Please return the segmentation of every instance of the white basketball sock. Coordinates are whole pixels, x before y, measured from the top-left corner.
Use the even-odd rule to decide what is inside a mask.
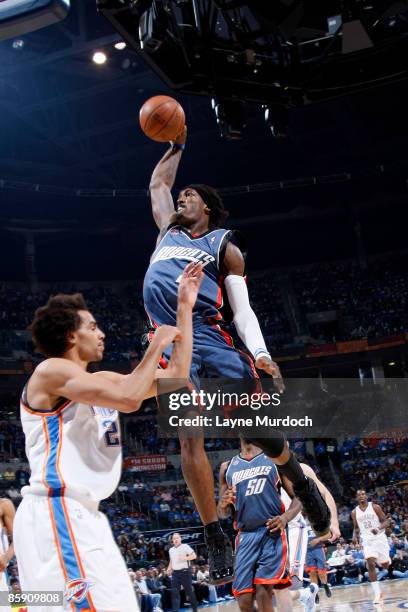
[[[379,585],[378,581],[374,581],[370,583],[373,589],[374,593],[375,596],[379,596],[381,593],[380,585]]]

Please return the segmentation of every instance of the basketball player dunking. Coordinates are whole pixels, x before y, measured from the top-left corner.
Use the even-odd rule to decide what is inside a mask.
[[[15,513],[14,503],[10,499],[4,498],[0,498],[0,592],[4,591],[8,592],[7,572],[7,567],[9,563],[14,556],[13,535],[13,525]],[[12,608],[5,606],[1,606],[0,609],[3,612],[8,612]]]
[[[194,326],[194,345],[191,378],[195,384],[199,385],[199,376],[233,378],[257,378],[256,367],[273,376],[280,391],[284,388],[279,369],[268,352],[257,318],[250,305],[245,278],[245,263],[236,233],[221,228],[227,215],[220,197],[214,189],[205,185],[190,185],[180,191],[175,208],[171,193],[186,139],[186,130],[176,141],[156,166],[150,182],[150,192],[154,219],[159,229],[159,237],[144,282],[144,295],[145,307],[153,326],[174,323],[178,279],[185,261],[202,261],[204,265],[204,278],[193,314]],[[197,437],[190,438],[180,437],[183,473],[205,527],[205,536],[208,548],[211,581],[219,584],[233,574],[231,546],[222,531],[217,517],[212,469],[205,453],[204,440]],[[276,464],[281,475],[286,475],[294,485],[296,493],[316,530],[321,535],[329,531],[330,513],[314,482],[304,476],[299,464],[281,433],[274,431],[274,438],[253,440]],[[222,305],[228,300],[232,313],[232,318],[238,333],[252,357],[236,350],[223,328],[224,319]]]
[[[365,490],[357,490],[356,497],[358,504],[352,513],[352,517],[354,528],[353,539],[358,540],[360,537],[368,569],[369,577],[374,594],[374,604],[382,604],[383,597],[377,577],[376,564],[385,569],[391,564],[389,544],[385,533],[385,529],[388,525],[389,521],[380,506],[368,500]]]
[[[175,345],[169,365],[173,377],[186,381],[191,367],[192,341],[192,311],[203,274],[201,264],[189,264],[183,272],[178,291],[177,320],[178,328],[165,326],[157,330],[157,334],[142,361],[128,377],[114,372],[87,373],[88,363],[102,360],[104,349],[104,336],[80,294],[55,296],[49,299],[47,305],[37,310],[31,328],[34,344],[46,358],[36,369],[24,389],[21,404],[21,420],[26,439],[26,451],[31,470],[30,485],[22,489],[23,499],[17,511],[14,523],[14,541],[21,586],[24,591],[59,591],[65,593],[63,605],[28,606],[29,612],[57,612],[81,610],[91,612],[138,612],[138,605],[125,563],[113,538],[107,519],[98,509],[99,502],[113,494],[121,477],[122,457],[118,412],[132,412],[138,409],[144,399],[157,393],[156,379],[169,373],[157,369],[163,350],[174,340]]]

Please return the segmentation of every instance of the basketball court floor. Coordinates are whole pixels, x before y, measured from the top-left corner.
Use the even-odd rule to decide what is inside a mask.
[[[373,599],[372,590],[370,586],[366,584],[362,585],[350,585],[343,587],[339,587],[332,590],[333,596],[329,599],[325,595],[322,589],[319,593],[320,599],[320,603],[317,607],[317,612],[368,612],[372,611],[385,612],[399,612],[402,610],[408,610],[408,579],[381,582],[381,588],[384,595],[384,603],[381,605],[373,605],[372,601]],[[230,602],[209,608],[210,611],[218,609],[218,612],[238,612],[239,608],[235,601]],[[303,607],[296,603],[293,609],[297,612],[303,611]]]

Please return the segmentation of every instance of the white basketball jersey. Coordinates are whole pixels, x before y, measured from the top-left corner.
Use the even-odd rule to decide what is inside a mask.
[[[288,529],[302,529],[306,526],[306,522],[301,513],[299,512],[288,524]],[[288,509],[292,501],[292,500],[283,487],[281,490],[281,498],[285,508],[285,512]]]
[[[363,542],[368,540],[372,540],[383,534],[378,534],[376,535],[372,533],[372,529],[380,530],[380,521],[373,507],[372,502],[369,502],[367,507],[365,511],[362,511],[358,505],[356,508],[356,518],[360,532],[360,535]]]
[[[22,494],[31,493],[53,496],[65,495],[74,497],[84,502],[90,501],[93,505],[110,496],[116,489],[121,476],[122,456],[118,413],[115,409],[95,407],[62,399],[52,410],[44,410],[36,409],[28,405],[24,389],[20,407],[21,420],[26,442],[26,453],[31,469],[30,485],[22,488]]]

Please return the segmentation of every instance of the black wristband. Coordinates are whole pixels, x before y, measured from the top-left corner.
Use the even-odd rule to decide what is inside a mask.
[[[172,146],[172,150],[174,151],[179,150],[184,151],[185,147],[185,144],[179,143],[173,143]]]

